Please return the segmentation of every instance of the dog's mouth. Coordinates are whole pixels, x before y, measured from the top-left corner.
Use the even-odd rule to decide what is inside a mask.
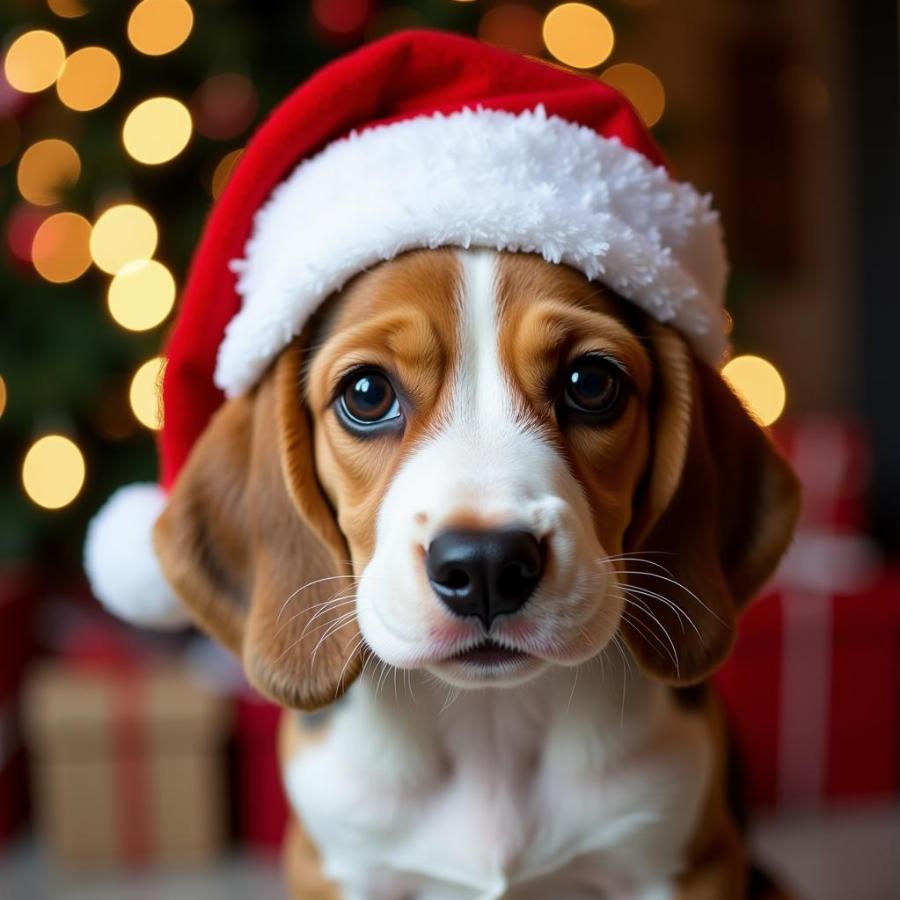
[[[476,645],[460,652],[448,658],[449,662],[460,663],[484,667],[493,667],[520,663],[532,658],[523,651],[505,647],[492,640],[488,639]]]

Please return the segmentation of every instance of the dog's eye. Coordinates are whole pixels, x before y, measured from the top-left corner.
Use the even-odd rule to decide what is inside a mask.
[[[346,424],[358,427],[370,427],[399,421],[401,416],[400,404],[395,391],[388,377],[383,373],[375,369],[353,371],[346,379],[341,389],[338,399],[338,410]]]
[[[624,374],[616,364],[603,356],[595,355],[585,355],[575,360],[566,371],[564,381],[563,402],[568,411],[574,411],[595,421],[608,422],[619,413],[627,396]]]

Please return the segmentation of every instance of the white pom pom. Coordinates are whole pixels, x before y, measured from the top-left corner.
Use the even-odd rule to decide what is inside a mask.
[[[84,554],[84,566],[95,595],[113,614],[134,624],[153,628],[179,628],[191,622],[187,610],[168,585],[161,569],[152,544],[152,528],[166,505],[166,494],[157,484],[134,484],[121,488],[107,502],[92,520],[88,529]]]

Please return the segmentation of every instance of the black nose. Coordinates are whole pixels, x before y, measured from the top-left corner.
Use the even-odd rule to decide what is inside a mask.
[[[426,570],[433,589],[442,602],[456,615],[478,616],[488,630],[496,616],[517,612],[536,589],[544,568],[544,554],[536,538],[527,531],[509,529],[483,530],[458,529],[442,532],[430,544],[426,557]]]

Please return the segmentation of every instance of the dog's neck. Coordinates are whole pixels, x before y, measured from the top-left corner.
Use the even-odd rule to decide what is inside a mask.
[[[358,747],[367,764],[378,768],[380,776],[405,782],[411,787],[446,775],[448,769],[468,769],[474,775],[483,770],[496,778],[498,759],[506,778],[525,780],[540,762],[553,764],[553,756],[576,747],[583,758],[579,763],[593,769],[615,764],[617,757],[655,726],[666,699],[666,688],[644,676],[630,657],[615,650],[577,668],[555,667],[521,686],[464,690],[451,687],[424,673],[366,671],[347,699],[348,715],[338,717],[335,726],[348,731],[346,748]]]
[[[556,879],[542,896],[561,896],[580,865],[587,865],[588,883],[615,895],[617,884],[657,883],[677,871],[709,778],[710,754],[703,721],[678,709],[665,686],[640,674],[633,661],[614,652],[574,670],[557,667],[518,687],[457,691],[429,675],[396,672],[366,672],[339,705],[323,737],[289,763],[285,780],[293,806],[319,846],[323,848],[326,874],[365,897],[376,873],[408,891],[421,888],[423,897],[450,895],[428,892],[428,886],[454,884],[472,890],[455,896],[503,897],[510,886],[546,877]]]

